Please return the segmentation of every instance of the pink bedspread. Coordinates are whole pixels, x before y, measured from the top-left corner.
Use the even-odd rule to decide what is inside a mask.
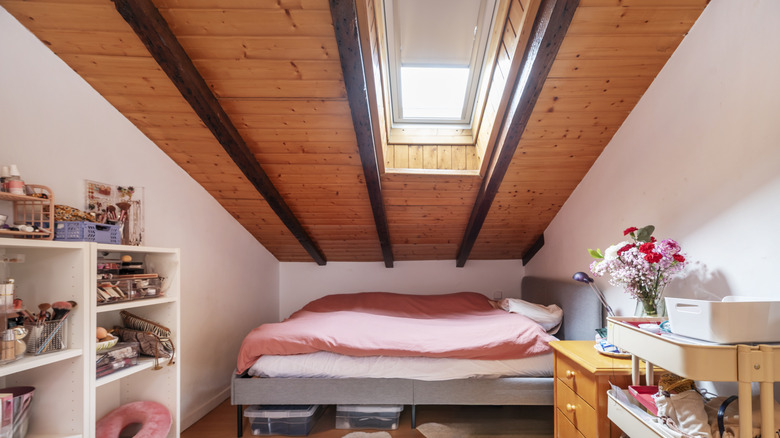
[[[243,373],[262,355],[286,355],[327,351],[354,356],[415,356],[475,359],[514,359],[550,352],[549,341],[556,339],[546,333],[542,327],[527,317],[493,308],[485,296],[477,293],[465,292],[441,295],[411,295],[379,292],[331,295],[311,302],[282,322],[261,325],[250,332],[243,341],[238,357],[237,368],[239,373]]]

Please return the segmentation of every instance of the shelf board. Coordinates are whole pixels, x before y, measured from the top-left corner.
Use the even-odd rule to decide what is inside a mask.
[[[0,248],[16,248],[25,249],[34,248],[57,249],[71,250],[76,249],[83,249],[86,242],[75,242],[40,239],[26,239],[4,238],[0,238]]]
[[[42,198],[33,196],[12,194],[8,192],[0,192],[0,200],[9,201],[34,201],[47,202],[50,200],[47,198]]]
[[[0,377],[9,375],[46,365],[81,356],[83,352],[82,349],[68,349],[62,351],[47,353],[35,356],[31,353],[26,353],[24,357],[14,362],[2,365],[0,365]]]
[[[122,369],[106,376],[96,379],[96,388],[129,376],[142,371],[152,368],[154,365],[154,358],[139,357],[138,362],[136,365]],[[161,359],[157,361],[163,361],[168,359]]]
[[[655,334],[641,329],[629,323],[633,318],[608,317],[608,342],[626,351],[643,353],[635,355],[670,372],[696,380],[713,381],[738,381],[736,354],[736,345],[703,345],[688,343],[663,335]]]
[[[133,300],[115,303],[101,305],[96,307],[96,313],[110,312],[119,310],[136,308],[168,303],[176,302],[178,298],[170,296],[165,296],[157,298],[150,298]]]
[[[674,436],[664,431],[658,426],[646,422],[641,418],[637,412],[618,401],[611,390],[607,392],[608,398],[608,418],[620,428],[625,433],[631,436],[651,437],[674,438]],[[626,392],[626,397],[631,397]]]
[[[1,229],[0,232],[0,236],[21,237],[26,237],[44,239],[51,235],[52,231],[48,230],[44,230],[37,232],[31,232],[17,231]]]
[[[141,246],[123,245],[107,244],[99,243],[97,246],[98,251],[118,252],[139,253],[147,253],[172,254],[177,254],[179,250],[169,248]]]

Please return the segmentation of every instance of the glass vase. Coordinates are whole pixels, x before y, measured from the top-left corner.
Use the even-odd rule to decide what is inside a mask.
[[[665,302],[663,298],[659,299],[651,300],[637,300],[634,315],[637,317],[665,317],[666,313]]]

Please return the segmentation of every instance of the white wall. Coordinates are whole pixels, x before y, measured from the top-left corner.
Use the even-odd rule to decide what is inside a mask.
[[[393,268],[386,268],[383,263],[366,263],[330,262],[323,267],[312,263],[280,263],[280,315],[285,318],[311,300],[330,294],[374,291],[418,294],[427,295],[466,291],[479,292],[492,299],[499,293],[505,297],[519,297],[520,284],[524,271],[521,261],[517,260],[484,261],[476,260],[468,261],[464,267],[456,268],[454,259],[446,261],[421,261],[395,262]]]
[[[575,271],[586,270],[591,260],[585,249],[608,246],[621,240],[624,227],[655,224],[658,237],[678,239],[689,259],[698,262],[687,279],[671,282],[666,295],[718,299],[726,295],[779,296],[775,274],[780,264],[778,225],[780,221],[780,52],[776,47],[780,37],[780,2],[769,0],[713,0],[584,179],[545,232],[545,246],[526,267],[527,274],[569,278]],[[634,310],[629,299],[620,290],[609,289],[608,299],[627,314]],[[603,279],[598,282],[606,289],[608,283]]]
[[[84,179],[121,185],[134,185],[145,189],[146,246],[181,247],[182,263],[182,326],[180,343],[182,375],[182,427],[186,427],[227,397],[230,377],[241,340],[246,333],[262,322],[275,321],[278,316],[278,262],[206,192],[75,73],[0,7],[0,164],[17,164],[26,182],[46,185],[52,188],[57,203],[84,209]]]

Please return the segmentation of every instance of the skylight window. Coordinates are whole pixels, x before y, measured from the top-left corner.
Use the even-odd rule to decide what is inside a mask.
[[[401,90],[402,113],[404,118],[415,119],[458,119],[462,118],[465,102],[464,98],[468,87],[469,71],[468,67],[408,67],[402,66],[400,81],[402,85]]]
[[[393,127],[407,127],[415,125],[444,125],[461,128],[469,128],[474,116],[476,99],[492,25],[496,11],[496,0],[384,0],[390,95],[390,104]]]

